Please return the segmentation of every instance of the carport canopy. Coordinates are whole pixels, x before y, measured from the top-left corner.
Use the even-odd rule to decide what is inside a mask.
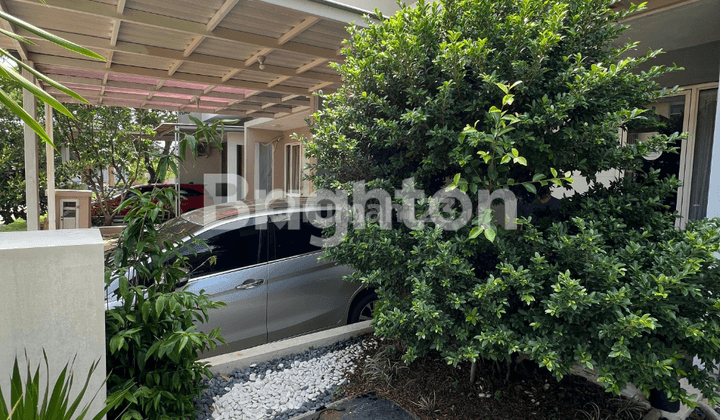
[[[348,6],[303,0],[97,0],[46,0],[46,4],[33,0],[0,0],[2,10],[52,33],[84,46],[106,57],[106,62],[89,59],[50,43],[25,30],[2,21],[3,28],[30,39],[35,45],[23,44],[4,36],[0,37],[0,46],[17,51],[18,55],[37,69],[80,94],[92,104],[221,114],[242,117],[277,117],[308,109],[312,93],[318,90],[331,91],[339,86],[341,77],[327,64],[342,61],[342,40],[347,37],[346,27],[351,20],[361,24],[363,11]],[[74,99],[49,86],[42,86],[62,102],[71,103]]]
[[[318,90],[333,91],[341,84],[341,77],[327,64],[342,61],[342,42],[347,36],[348,21],[364,26],[363,15],[374,15],[358,8],[326,0],[47,0],[0,0],[0,10],[59,36],[88,48],[105,57],[107,61],[93,60],[66,50],[4,20],[0,20],[1,28],[33,41],[32,46],[0,34],[0,47],[15,51],[24,62],[78,93],[94,105],[116,106],[227,115],[247,120],[255,118],[276,118],[310,111],[312,94]],[[39,230],[39,191],[36,135],[26,126],[24,139],[28,230]],[[54,209],[54,174],[52,148],[48,146],[48,188],[49,208]],[[71,103],[78,101],[41,82],[43,88],[62,102]],[[23,100],[25,110],[34,115],[35,97],[25,91]],[[54,212],[49,211],[50,230],[55,228]],[[47,132],[52,135],[52,119],[47,119]],[[47,114],[53,110],[46,105]]]

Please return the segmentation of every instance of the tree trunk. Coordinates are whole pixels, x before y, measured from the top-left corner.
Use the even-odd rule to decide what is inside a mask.
[[[477,364],[476,362],[472,362],[471,366],[470,377],[470,384],[474,384],[476,379],[477,369]]]

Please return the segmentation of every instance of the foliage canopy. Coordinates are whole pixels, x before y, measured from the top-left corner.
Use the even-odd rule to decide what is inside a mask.
[[[404,359],[408,363],[432,350],[439,351],[452,364],[484,358],[509,360],[522,352],[560,377],[577,363],[598,369],[608,391],[619,392],[629,380],[645,392],[654,388],[666,390],[671,398],[687,400],[676,379],[684,376],[709,398],[716,398],[717,381],[695,367],[685,356],[696,355],[710,368],[720,348],[720,275],[713,255],[720,243],[718,221],[697,222],[681,232],[674,229],[676,214],[664,201],[678,189],[678,179],[642,171],[642,157],[651,151],[676,152],[671,146],[682,134],[660,135],[637,145],[620,144],[617,131],[633,124],[652,124],[642,106],[674,91],[661,88],[654,79],[676,68],[653,67],[641,73],[637,67],[659,54],[659,50],[635,57],[636,45],[619,41],[626,27],[617,22],[637,8],[615,13],[607,0],[549,0],[537,1],[449,0],[436,4],[421,2],[363,30],[351,27],[345,63],[337,66],[345,85],[335,93],[322,96],[327,106],[313,116],[313,142],[306,142],[307,156],[314,159],[312,180],[318,188],[352,190],[353,181],[365,180],[369,188],[383,188],[392,195],[406,178],[414,178],[414,187],[432,194],[444,187],[469,192],[474,206],[478,205],[477,191],[511,190],[523,205],[547,198],[551,187],[568,187],[571,171],[594,182],[597,172],[616,168],[627,176],[609,186],[598,184],[588,192],[563,200],[559,210],[547,217],[521,218],[517,230],[505,231],[492,224],[485,229],[486,214],[478,214],[469,226],[448,232],[428,221],[422,227],[385,230],[376,223],[367,223],[363,229],[350,230],[342,244],[326,250],[326,257],[357,269],[350,279],[375,287],[380,298],[376,311],[376,335],[401,338],[408,347]],[[428,205],[423,199],[416,201],[416,213],[421,215]]]

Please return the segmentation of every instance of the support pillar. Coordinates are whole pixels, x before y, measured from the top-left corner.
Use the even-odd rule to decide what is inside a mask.
[[[46,144],[46,155],[47,177],[48,210],[48,222],[49,230],[55,230],[57,226],[56,221],[55,187],[54,149],[50,144]],[[50,139],[54,142],[53,137],[53,108],[47,104],[45,106],[45,111],[46,131]]]
[[[27,231],[39,231],[39,168],[37,135],[28,125],[24,124],[24,156],[26,188],[25,186],[26,198],[27,226]],[[29,91],[23,89],[23,108],[32,118],[36,118],[36,97]],[[34,83],[35,79],[33,75],[25,70],[23,70],[23,76],[27,79]]]
[[[718,98],[713,140],[713,146],[711,158],[710,171],[707,212],[707,218],[720,217],[720,88],[718,91]]]

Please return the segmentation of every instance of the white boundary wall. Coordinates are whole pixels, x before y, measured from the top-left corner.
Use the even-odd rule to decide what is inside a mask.
[[[71,398],[75,397],[83,385],[91,363],[100,358],[100,363],[91,380],[82,407],[100,390],[87,417],[90,418],[100,410],[106,396],[105,388],[102,384],[106,376],[105,355],[103,240],[98,229],[66,230],[0,233],[0,382],[5,398],[9,400],[9,381],[15,356],[19,356],[21,374],[25,377],[27,370],[24,354],[26,349],[34,370],[43,359],[42,353],[43,347],[48,355],[51,380],[55,379],[65,365],[77,355],[74,367],[74,378]],[[43,390],[46,379],[44,366],[41,370],[41,390]]]

